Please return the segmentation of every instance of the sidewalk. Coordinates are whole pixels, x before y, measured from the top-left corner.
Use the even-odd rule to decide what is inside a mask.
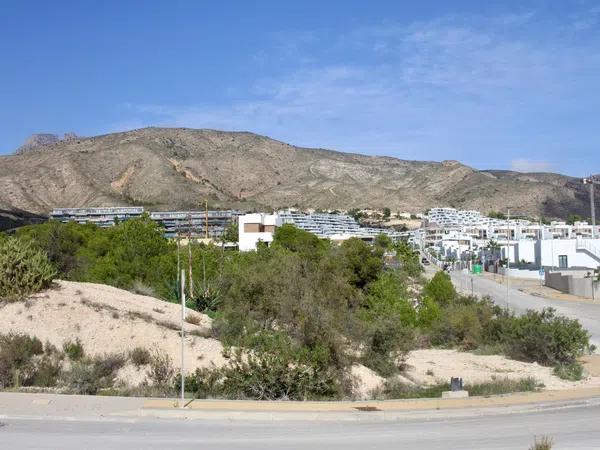
[[[183,407],[176,399],[155,399],[44,394],[0,393],[0,417],[13,417],[79,420],[134,420],[138,418],[238,420],[260,420],[264,421],[285,420],[388,420],[446,416],[473,416],[530,411],[542,408],[560,408],[583,405],[600,402],[600,388],[591,388],[514,394],[489,397],[476,397],[461,399],[421,399],[378,401],[300,402],[288,402],[208,400],[186,400]]]

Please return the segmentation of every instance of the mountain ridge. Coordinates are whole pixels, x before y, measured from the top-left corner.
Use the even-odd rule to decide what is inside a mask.
[[[436,161],[411,161],[388,156],[374,156],[317,148],[298,147],[247,131],[236,132],[202,129],[153,127],[82,138],[65,139],[35,146],[26,151],[0,157],[0,208],[25,210],[35,213],[46,213],[54,207],[144,205],[150,209],[198,207],[206,197],[212,207],[235,207],[248,210],[291,207],[344,209],[388,207],[395,211],[420,212],[434,206],[451,206],[488,211],[510,209],[522,215],[560,217],[573,213],[585,216],[589,214],[589,192],[576,178],[554,173],[523,173],[499,170],[477,170],[454,160]]]

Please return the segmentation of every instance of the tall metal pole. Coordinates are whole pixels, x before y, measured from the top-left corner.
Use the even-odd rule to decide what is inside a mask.
[[[596,230],[595,209],[595,202],[594,197],[595,185],[593,181],[593,179],[590,183],[590,195],[591,209],[592,231],[592,239],[595,239],[596,235]]]
[[[181,385],[181,392],[180,390],[181,402],[182,402],[181,407],[185,406],[184,405],[185,382],[184,359],[185,337],[184,331],[185,313],[185,272],[182,268],[181,273],[181,369],[180,373]]]
[[[511,235],[510,228],[510,209],[508,209],[507,220],[507,269],[510,269],[510,239]]]
[[[506,301],[507,309],[509,305],[509,281],[510,259],[510,239],[511,235],[510,228],[510,209],[508,209],[507,214],[507,265],[506,274],[505,272],[507,286]]]
[[[188,214],[188,259],[189,285],[188,290],[189,288],[189,297],[194,298],[193,288],[192,259],[192,215],[191,210]]]

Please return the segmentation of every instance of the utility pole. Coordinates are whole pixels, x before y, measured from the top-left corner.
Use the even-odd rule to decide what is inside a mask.
[[[189,288],[188,286],[189,292],[189,298],[193,298],[193,283],[192,254],[192,213],[190,210],[188,213],[188,264]]]
[[[595,189],[595,185],[600,185],[600,181],[595,177],[590,175],[590,177],[582,179],[583,184],[589,184],[590,196],[590,206],[592,225],[592,239],[596,239],[596,231],[595,208],[595,201],[594,197]]]

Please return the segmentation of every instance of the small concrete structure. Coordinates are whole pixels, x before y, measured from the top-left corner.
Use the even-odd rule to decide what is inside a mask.
[[[597,281],[593,270],[585,270],[565,270],[552,272],[548,270],[545,274],[545,285],[565,293],[582,297],[600,300],[600,282]]]

